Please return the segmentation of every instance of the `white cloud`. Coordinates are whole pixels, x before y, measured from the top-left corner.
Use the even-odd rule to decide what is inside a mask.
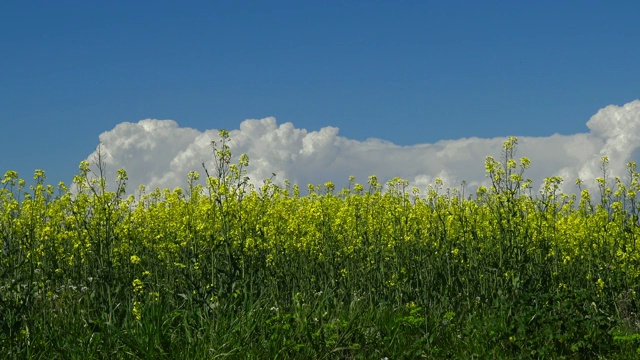
[[[488,182],[484,169],[485,156],[499,158],[505,138],[467,138],[407,146],[399,146],[381,139],[355,140],[340,136],[338,128],[328,126],[315,131],[297,128],[291,123],[278,124],[274,117],[257,120],[244,120],[238,129],[230,131],[232,152],[237,155],[245,153],[250,157],[249,176],[256,184],[277,173],[276,183],[288,179],[304,188],[309,183],[318,184],[333,180],[337,187],[346,186],[350,175],[355,175],[358,182],[366,183],[368,176],[375,174],[382,183],[396,177],[409,180],[411,184],[424,189],[438,177],[443,179],[446,187],[458,187],[464,179],[471,189]],[[531,158],[532,166],[524,175],[534,181],[534,186],[540,185],[544,177],[560,175],[564,178],[563,191],[575,192],[574,180],[579,177],[591,185],[600,174],[600,158],[605,155],[609,156],[611,174],[624,176],[626,163],[640,159],[640,99],[621,106],[610,105],[602,109],[587,122],[588,133],[542,137],[520,136],[516,157],[525,156]],[[141,183],[149,188],[182,187],[186,184],[186,175],[191,169],[203,173],[201,164],[203,159],[209,168],[213,169],[211,140],[218,139],[218,129],[203,131],[180,127],[175,121],[146,119],[135,123],[125,122],[100,135],[101,147],[106,156],[107,179],[115,179],[115,169],[126,168],[130,179],[128,187],[129,192],[134,192]],[[95,152],[87,159],[93,160]]]

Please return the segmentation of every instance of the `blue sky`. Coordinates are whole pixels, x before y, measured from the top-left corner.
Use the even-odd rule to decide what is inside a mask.
[[[489,139],[511,135],[546,138],[556,133],[570,135],[590,132],[585,123],[600,109],[611,104],[621,106],[640,97],[640,42],[639,1],[317,1],[242,2],[238,1],[108,1],[4,1],[0,8],[0,172],[17,169],[22,177],[30,177],[36,168],[44,168],[51,182],[70,181],[79,163],[95,150],[100,134],[113,130],[118,124],[150,118],[175,120],[180,128],[192,128],[204,133],[211,129],[238,129],[243,120],[274,116],[279,124],[291,122],[295,128],[313,132],[328,126],[339,128],[339,136],[356,141],[379,138],[404,147],[470,137]]]

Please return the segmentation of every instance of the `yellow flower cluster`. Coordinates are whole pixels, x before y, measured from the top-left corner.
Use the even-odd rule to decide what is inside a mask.
[[[27,190],[15,172],[8,171],[0,183],[0,228],[4,262],[17,253],[41,267],[49,266],[62,274],[80,267],[101,266],[100,270],[127,274],[137,297],[132,312],[139,319],[141,294],[147,290],[156,300],[162,292],[154,283],[155,276],[170,274],[189,274],[189,284],[200,289],[232,287],[249,267],[265,267],[265,277],[282,278],[299,276],[291,262],[298,258],[300,267],[315,263],[321,271],[313,274],[313,279],[334,276],[345,281],[355,281],[364,274],[381,273],[380,285],[392,288],[411,283],[416,273],[432,265],[423,261],[423,269],[409,267],[407,258],[416,263],[428,258],[469,269],[474,266],[500,270],[481,274],[495,273],[495,281],[507,281],[515,286],[519,283],[518,262],[555,259],[553,274],[563,274],[564,269],[597,257],[604,264],[595,277],[595,289],[606,290],[612,270],[624,273],[628,282],[638,282],[640,275],[640,232],[636,194],[640,192],[639,175],[630,164],[630,184],[617,183],[614,190],[608,189],[606,178],[597,181],[603,187],[601,204],[593,205],[589,190],[581,190],[580,198],[558,193],[560,177],[547,178],[539,197],[530,196],[530,183],[522,175],[531,162],[525,158],[516,161],[512,158],[517,140],[509,139],[504,148],[505,158],[498,161],[490,157],[484,162],[492,186],[481,188],[471,197],[465,187],[444,190],[440,179],[423,194],[420,189],[410,189],[406,180],[394,179],[382,186],[374,175],[363,185],[351,178],[349,187],[338,191],[332,182],[309,186],[310,195],[302,196],[297,186],[279,186],[267,180],[258,190],[243,179],[246,160],[231,167],[226,147],[221,148],[218,176],[207,175],[204,185],[198,183],[199,173],[190,172],[188,189],[158,189],[123,199],[122,187],[126,181],[126,172],[118,172],[118,191],[108,192],[104,180],[89,180],[87,164],[80,164],[81,174],[74,179],[75,192],[60,183],[57,189],[44,183],[44,172],[36,171],[34,184]],[[440,274],[447,281],[456,274]]]

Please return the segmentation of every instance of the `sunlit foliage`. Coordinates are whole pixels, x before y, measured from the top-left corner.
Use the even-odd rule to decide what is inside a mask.
[[[53,356],[171,358],[274,358],[366,358],[473,357],[592,358],[606,354],[633,355],[640,346],[637,293],[640,283],[639,173],[631,162],[625,179],[608,177],[606,157],[602,159],[602,177],[596,180],[600,193],[594,196],[577,181],[579,196],[559,193],[560,177],[548,177],[537,194],[526,177],[529,159],[516,159],[517,138],[507,139],[499,160],[487,156],[485,166],[492,185],[471,190],[463,186],[445,189],[441,180],[426,189],[414,189],[402,178],[381,185],[374,175],[361,184],[351,177],[348,188],[338,189],[330,182],[301,189],[296,185],[277,186],[269,179],[256,188],[245,175],[249,160],[242,154],[234,164],[227,132],[222,131],[220,143],[212,143],[216,168],[187,174],[185,189],[140,189],[135,196],[125,197],[126,171],[118,171],[115,191],[108,191],[102,162],[97,162],[99,173],[92,175],[89,162],[81,163],[71,191],[65,184],[47,185],[43,171],[37,169],[30,187],[11,170],[3,176],[0,191],[0,343],[8,357]]]

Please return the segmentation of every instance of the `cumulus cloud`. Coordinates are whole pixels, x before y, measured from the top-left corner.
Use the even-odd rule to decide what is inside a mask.
[[[338,128],[329,126],[313,131],[297,128],[291,123],[278,124],[275,118],[243,120],[238,129],[230,130],[232,151],[235,155],[248,154],[250,161],[249,176],[256,185],[276,174],[275,182],[282,183],[285,178],[303,187],[310,183],[317,185],[332,180],[338,187],[347,185],[349,176],[354,175],[358,182],[365,183],[369,175],[376,175],[381,183],[396,177],[406,179],[414,186],[424,189],[438,178],[442,179],[446,187],[458,187],[464,180],[470,189],[488,183],[484,169],[485,156],[499,158],[505,138],[466,138],[406,146],[400,146],[381,139],[355,140],[340,136]],[[566,192],[576,192],[575,179],[580,178],[587,184],[593,184],[596,177],[601,176],[600,159],[605,155],[610,158],[610,174],[624,176],[626,163],[640,159],[640,99],[621,106],[610,105],[597,112],[586,124],[590,132],[571,135],[554,135],[546,137],[532,137],[520,136],[516,157],[524,156],[531,159],[533,165],[524,175],[534,181],[534,187],[539,186],[545,177],[560,175],[565,179],[561,189]],[[131,194],[141,183],[150,188],[185,187],[187,173],[193,169],[203,174],[202,161],[212,170],[213,166],[212,140],[219,140],[217,129],[203,131],[181,127],[173,120],[146,119],[135,123],[125,122],[100,135],[101,149],[107,169],[107,179],[114,179],[116,169],[126,169],[130,179],[128,189]],[[87,160],[93,161],[96,155],[95,151]]]

